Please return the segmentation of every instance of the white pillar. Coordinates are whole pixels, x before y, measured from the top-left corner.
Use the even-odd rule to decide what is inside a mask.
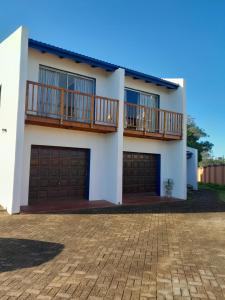
[[[187,176],[186,147],[187,149],[186,140],[186,134],[187,136],[186,129],[186,92],[185,83],[184,79],[169,79],[169,80],[179,84],[179,88],[173,93],[176,100],[177,98],[176,105],[176,111],[182,113],[183,113],[183,133],[182,140],[178,141],[169,141],[168,144],[169,158],[170,163],[171,177],[174,181],[174,188],[173,197],[179,198],[185,200],[187,197]]]
[[[1,68],[0,83],[2,86],[2,95],[0,113],[0,199],[1,203],[7,210],[11,214],[20,212],[21,186],[23,159],[24,129],[25,98],[25,94],[27,75],[28,45],[28,38],[26,29],[21,27],[0,44],[0,70]]]
[[[192,186],[194,190],[198,190],[198,150],[190,147],[187,147],[187,151],[191,152],[192,156],[191,157],[187,159],[187,184],[191,185]]]
[[[124,101],[124,69],[119,68],[111,75],[110,82],[110,91],[111,97],[115,98],[119,100],[119,108],[118,129],[116,133],[111,133],[106,136],[106,169],[105,188],[106,186],[105,195],[106,195],[105,199],[116,204],[122,203],[122,186],[123,152],[123,132],[124,128],[123,123]]]

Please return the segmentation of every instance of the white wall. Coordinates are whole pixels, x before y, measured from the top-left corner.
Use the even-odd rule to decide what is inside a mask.
[[[10,213],[14,213],[19,212],[20,205],[21,176],[23,147],[24,127],[25,90],[25,81],[27,77],[27,56],[28,44],[27,33],[24,28],[21,27],[0,44],[0,83],[2,86],[2,91],[0,111],[0,204]]]
[[[157,141],[149,139],[143,139],[128,137],[124,137],[122,148],[116,153],[115,148],[118,147],[115,134],[108,135],[84,132],[72,130],[54,128],[40,127],[42,126],[25,125],[24,159],[23,166],[22,201],[21,205],[27,205],[28,201],[28,196],[30,164],[30,155],[31,145],[43,145],[69,147],[91,149],[90,174],[90,181],[89,200],[108,200],[117,203],[122,201],[122,151],[139,152],[161,154],[161,195],[164,195],[163,181],[168,178],[173,178],[175,183],[173,194],[174,197],[185,199],[181,193],[177,181],[181,173],[179,168],[176,168],[176,157],[173,156],[173,150],[170,146],[171,142],[161,141]]]
[[[108,93],[113,97],[120,100],[120,110],[118,131],[110,134],[100,134],[76,131],[72,130],[56,129],[44,127],[27,125],[25,127],[24,167],[23,172],[22,204],[27,206],[28,202],[29,179],[30,157],[31,145],[41,145],[58,146],[80,148],[86,148],[91,150],[90,171],[90,177],[89,200],[107,200],[116,203],[122,203],[122,161],[123,139],[123,103],[124,91],[123,86],[124,70],[120,69],[111,74],[108,80]]]
[[[187,199],[187,188],[186,184],[187,180],[187,175],[186,150],[187,146],[186,141],[187,136],[186,129],[186,84],[184,80],[178,78],[176,79],[167,79],[170,81],[179,84],[179,88],[173,92],[173,96],[174,102],[176,106],[176,110],[175,111],[183,113],[183,135],[181,141],[170,141],[169,146],[171,155],[170,158],[171,169],[175,170],[173,178],[177,189],[175,196],[182,199]]]
[[[42,53],[34,49],[29,49],[28,68],[28,80],[38,82],[39,76],[39,66],[42,65],[69,72],[85,76],[91,77],[96,79],[96,95],[108,97],[113,97],[115,93],[111,87],[111,77],[112,73],[103,70],[99,68],[93,68],[90,66],[85,64],[77,63],[71,60],[67,59],[61,59],[54,55],[46,53]]]
[[[160,97],[160,108],[162,109],[169,110],[182,113],[183,111],[182,103],[182,99],[181,97],[177,95],[176,90],[170,90],[164,87],[160,87],[143,81],[131,78],[126,76],[125,79],[125,87],[126,87],[150,93],[158,94]],[[169,81],[178,83],[183,80],[179,80],[181,81],[174,79],[168,79]]]
[[[123,122],[124,98],[124,69],[119,69],[112,73],[110,80],[110,93],[112,97],[119,100],[119,113],[118,128],[117,132],[106,135],[107,147],[106,151],[107,159],[107,167],[106,174],[108,174],[105,181],[110,182],[110,192],[107,197],[109,197],[106,199],[117,204],[122,202],[122,178],[123,156],[123,133],[124,129]],[[106,188],[108,185],[106,182]]]
[[[160,176],[161,182],[160,191],[160,195],[163,196],[165,195],[164,185],[164,181],[170,178],[174,180],[174,186],[172,194],[173,197],[181,199],[186,199],[186,177],[184,177],[183,171],[178,163],[177,158],[180,155],[175,148],[179,146],[172,147],[171,143],[175,143],[170,141],[160,141],[149,139],[141,139],[129,137],[124,137],[124,144],[123,151],[138,152],[156,154],[160,154],[161,162],[161,167]]]
[[[192,147],[187,147],[187,151],[191,152],[192,154],[192,156],[188,159],[187,160],[187,184],[191,185],[195,191],[196,190],[198,189],[198,153],[197,149],[191,148]]]
[[[124,137],[124,142],[123,151],[134,152],[138,152],[156,154],[160,154],[161,162],[161,182],[160,195],[164,196],[164,191],[163,184],[164,180],[173,177],[173,172],[170,166],[169,160],[170,158],[170,154],[168,151],[168,143],[170,142],[164,141],[160,141],[149,139],[138,138],[128,137]]]
[[[107,72],[98,68],[91,68],[90,66],[83,64],[79,64],[67,59],[61,59],[56,56],[41,53],[33,49],[29,49],[28,79],[34,81],[38,81],[39,66],[43,65],[70,72],[86,76],[91,77],[96,79],[96,94],[102,96],[114,98],[120,100],[119,105],[119,123],[117,132],[109,134],[103,135],[102,136],[105,143],[104,154],[107,155],[107,164],[105,164],[105,170],[104,175],[101,180],[103,188],[105,188],[105,199],[115,203],[122,203],[122,171],[123,127],[123,111],[124,89],[124,69],[119,69],[114,72]]]
[[[56,146],[91,149],[90,164],[90,177],[89,196],[89,200],[100,200],[107,199],[107,197],[110,193],[112,183],[106,172],[109,159],[107,151],[108,147],[108,144],[104,134],[91,133],[82,131],[54,128],[30,125],[26,125],[25,128],[24,154],[23,163],[23,175],[21,205],[28,205],[29,174],[30,172],[30,161],[31,145],[37,145]]]
[[[151,139],[145,139],[125,137],[124,140],[124,151],[138,152],[160,154],[161,156],[161,196],[165,194],[163,182],[167,179],[172,178],[174,182],[173,197],[181,199],[186,199],[187,196],[186,181],[186,116],[185,83],[183,79],[168,79],[169,81],[180,84],[178,90],[169,90],[165,88],[155,86],[141,81],[126,77],[125,84],[126,87],[160,95],[160,108],[182,113],[184,114],[183,125],[183,139],[178,141],[159,141]]]

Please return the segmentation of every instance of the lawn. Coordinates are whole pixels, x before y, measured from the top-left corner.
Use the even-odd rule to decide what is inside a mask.
[[[215,191],[217,193],[218,197],[219,200],[225,202],[225,185],[221,185],[208,183],[207,184],[201,183],[199,183],[199,188],[202,189],[207,189]]]

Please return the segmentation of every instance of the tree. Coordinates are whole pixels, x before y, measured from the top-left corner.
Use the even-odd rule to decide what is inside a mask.
[[[198,150],[198,160],[200,163],[203,159],[209,159],[211,156],[211,152],[214,145],[210,142],[206,140],[207,141],[203,141],[200,139],[208,137],[208,135],[204,130],[197,126],[196,122],[195,121],[192,117],[188,116],[187,123],[187,146],[195,148]]]
[[[225,158],[223,157],[211,157],[204,159],[204,156],[201,162],[200,161],[200,166],[202,167],[212,165],[225,165]]]

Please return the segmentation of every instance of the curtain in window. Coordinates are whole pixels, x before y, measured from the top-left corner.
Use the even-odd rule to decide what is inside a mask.
[[[141,130],[141,127],[143,127],[142,121],[143,109],[137,106],[139,103],[140,93],[137,91],[132,90],[128,89],[125,89],[125,101],[131,104],[127,106],[125,106],[125,122],[127,122],[126,126],[127,124],[131,129],[131,127],[136,129]]]
[[[67,103],[66,108],[67,106],[68,114],[68,118],[81,122],[90,122],[91,100],[91,96],[88,95],[94,95],[94,81],[89,79],[84,78],[77,76],[72,75],[68,75],[68,88],[69,90],[73,90],[81,92],[81,95],[70,92],[68,92]]]
[[[60,109],[60,92],[61,91],[50,88],[44,87],[39,87],[38,94],[38,113],[39,111],[41,115],[44,115],[52,117],[56,117],[59,115]],[[50,86],[54,86],[59,87],[59,75],[57,72],[49,70],[49,69],[40,68],[39,77],[39,82]]]
[[[144,130],[144,129],[150,132],[154,132],[158,130],[158,126],[159,120],[158,111],[153,109],[155,108],[155,109],[159,108],[159,96],[154,94],[146,93],[134,90],[126,89],[125,90],[125,101],[131,103],[136,104],[141,106],[135,106],[129,105],[131,106],[126,107],[125,116],[126,114],[126,120],[131,126],[136,128],[138,130]],[[145,110],[144,107],[153,108],[149,110]]]
[[[158,99],[158,95],[149,94],[141,93],[140,92],[139,103],[141,105],[142,105],[153,108],[158,108],[159,103]]]
[[[70,91],[65,92],[64,97],[64,117],[68,120],[74,120],[82,122],[90,122],[90,108],[91,96],[71,92],[76,91],[87,94],[94,95],[94,80],[75,75],[53,70],[47,68],[41,67],[39,74],[39,82],[49,85],[63,88]],[[60,91],[52,89],[42,88],[40,86],[39,99],[39,111],[43,114],[54,116],[58,116],[60,112]]]
[[[146,130],[150,132],[156,132],[158,129],[158,122],[159,118],[158,116],[159,112],[156,110],[155,109],[159,108],[159,97],[158,95],[150,94],[140,93],[139,104],[148,107],[153,109],[151,109],[146,111],[146,115],[144,116],[143,114],[143,119],[146,118]]]

